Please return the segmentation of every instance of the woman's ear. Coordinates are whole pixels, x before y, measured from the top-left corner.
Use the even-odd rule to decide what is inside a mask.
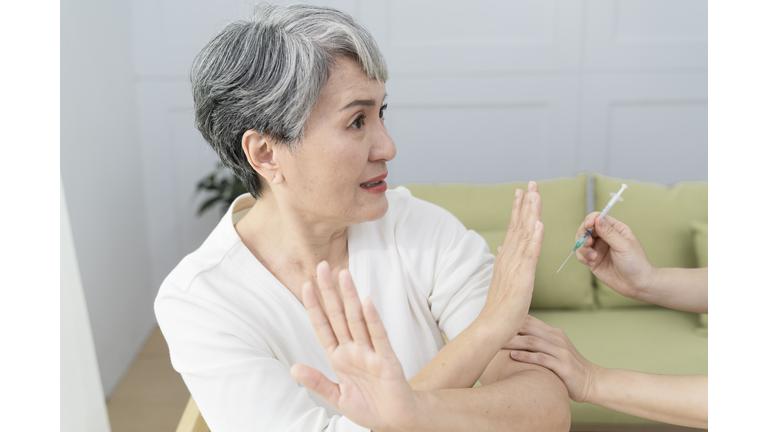
[[[283,177],[278,163],[275,157],[274,141],[270,141],[264,136],[253,130],[247,130],[242,137],[242,148],[246,155],[251,166],[263,177],[272,183],[277,184],[283,181]]]

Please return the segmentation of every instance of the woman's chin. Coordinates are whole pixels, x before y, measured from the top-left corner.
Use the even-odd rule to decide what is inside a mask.
[[[364,213],[361,215],[364,222],[368,222],[377,220],[382,218],[386,213],[388,209],[388,201],[385,194],[381,194],[376,197],[375,202],[367,203],[365,207]]]

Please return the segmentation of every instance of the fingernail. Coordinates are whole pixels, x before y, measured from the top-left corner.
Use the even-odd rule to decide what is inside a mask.
[[[522,191],[521,189],[516,189],[515,194],[515,198],[519,198]]]
[[[595,259],[597,255],[596,251],[592,251],[588,254],[589,256],[589,258],[593,260]]]
[[[541,225],[541,223],[538,219],[535,224],[535,230],[539,230]]]
[[[513,357],[517,357],[519,354],[519,352],[517,351],[511,351],[510,353]]]
[[[595,265],[595,262],[593,261],[589,261],[588,264],[591,268],[592,267]]]
[[[534,186],[534,182],[533,181],[529,181],[528,186],[528,191],[531,191],[532,190]]]
[[[533,202],[535,201],[535,194],[531,193],[529,195],[530,197],[530,201]]]
[[[605,224],[605,219],[603,218],[601,218],[599,222],[599,226],[602,228]]]

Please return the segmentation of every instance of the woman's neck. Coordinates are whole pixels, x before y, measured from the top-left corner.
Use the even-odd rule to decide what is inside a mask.
[[[327,261],[334,272],[348,267],[347,227],[339,223],[308,219],[305,213],[291,208],[282,208],[272,194],[268,192],[259,198],[251,209],[234,227],[243,242],[259,261],[301,301],[301,285],[308,279],[316,280],[316,266],[323,260]]]

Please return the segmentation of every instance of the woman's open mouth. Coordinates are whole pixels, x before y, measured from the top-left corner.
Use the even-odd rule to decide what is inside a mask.
[[[387,190],[387,185],[384,179],[385,179],[388,173],[381,174],[382,175],[375,177],[364,183],[360,183],[360,187],[367,192],[376,193],[382,193]]]

